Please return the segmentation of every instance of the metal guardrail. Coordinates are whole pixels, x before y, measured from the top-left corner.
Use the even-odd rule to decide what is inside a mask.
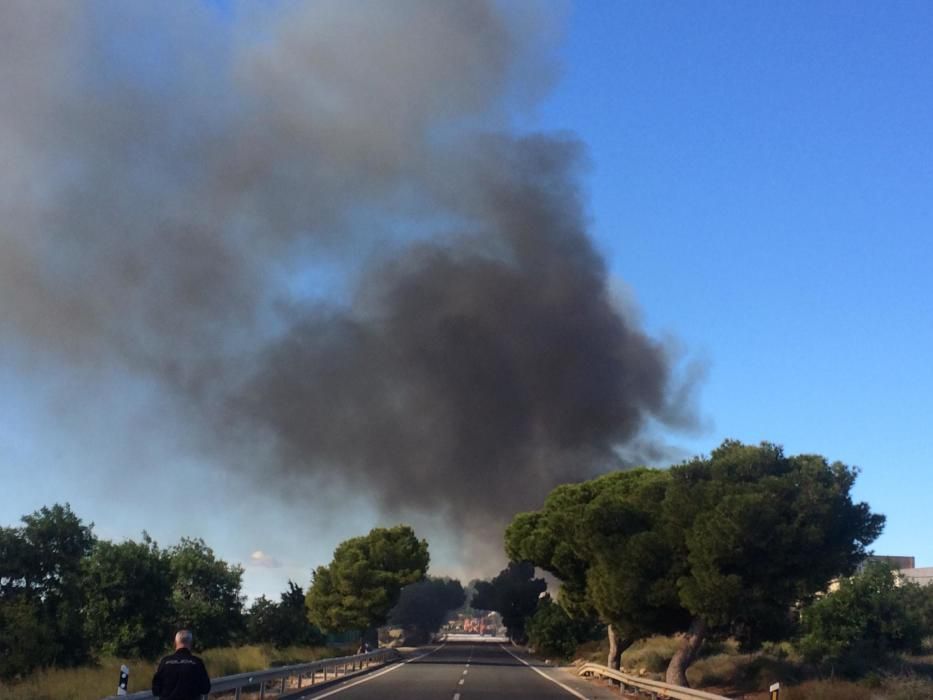
[[[656,698],[668,698],[676,700],[729,700],[723,696],[689,688],[669,684],[659,681],[633,676],[595,663],[587,663],[580,667],[578,675],[590,675],[618,681],[624,687],[650,694]]]
[[[283,698],[302,689],[307,689],[314,685],[348,677],[373,666],[383,664],[400,656],[395,649],[380,649],[365,654],[332,658],[212,679],[211,691],[205,698],[229,697],[239,700],[247,694],[260,700],[271,700],[279,697]],[[151,700],[155,697],[149,691],[141,691],[122,696],[109,696],[103,700]]]

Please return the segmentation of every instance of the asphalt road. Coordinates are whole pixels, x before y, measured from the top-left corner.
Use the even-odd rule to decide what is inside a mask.
[[[618,693],[574,678],[565,672],[547,667],[530,659],[523,659],[514,655],[504,645],[485,643],[448,643],[437,647],[425,648],[413,654],[405,661],[307,696],[316,700],[332,697],[337,700],[554,700],[619,698]]]

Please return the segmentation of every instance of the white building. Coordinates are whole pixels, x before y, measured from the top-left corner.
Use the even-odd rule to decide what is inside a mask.
[[[908,568],[900,569],[898,572],[908,580],[923,585],[933,585],[933,567],[923,567],[921,568]]]

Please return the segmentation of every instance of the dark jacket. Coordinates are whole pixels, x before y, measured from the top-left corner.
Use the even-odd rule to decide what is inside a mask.
[[[173,654],[162,659],[152,681],[152,694],[163,700],[196,700],[211,690],[211,683],[205,667],[201,659],[191,654],[190,650],[182,647]]]

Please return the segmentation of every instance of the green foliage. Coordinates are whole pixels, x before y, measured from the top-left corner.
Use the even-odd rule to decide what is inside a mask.
[[[800,642],[800,649],[807,659],[814,662],[826,661],[856,667],[864,666],[867,660],[874,666],[891,654],[904,651],[919,653],[925,636],[933,633],[926,619],[926,605],[931,593],[916,584],[898,580],[897,574],[886,564],[872,561],[859,575],[841,581],[838,588],[819,599],[803,611],[802,619],[805,633]]]
[[[391,609],[397,604],[402,588],[423,579],[429,564],[428,546],[426,540],[418,540],[410,526],[399,525],[393,528],[378,528],[371,530],[368,535],[347,540],[338,546],[330,565],[318,567],[314,572],[312,583],[306,597],[309,619],[321,629],[330,632],[368,629],[385,624]]]
[[[679,603],[676,582],[679,569],[673,554],[672,533],[663,520],[662,504],[670,478],[668,472],[643,468],[613,473],[588,482],[558,487],[548,497],[542,510],[518,515],[506,531],[506,549],[510,557],[523,557],[561,579],[560,603],[575,617],[583,619],[595,613],[604,623],[612,624],[621,636],[629,641],[656,632],[671,631],[686,624],[686,615]]]
[[[50,508],[45,507],[23,518],[21,528],[0,528],[0,641],[0,649],[22,635],[14,626],[18,623],[29,626],[45,641],[34,655],[24,655],[19,651],[1,651],[6,674],[24,672],[35,666],[54,664],[67,666],[81,663],[88,659],[90,648],[84,636],[82,612],[84,600],[80,574],[81,562],[93,545],[92,525],[84,525],[67,505],[56,505]],[[28,665],[20,666],[12,661],[15,656]]]
[[[83,560],[83,585],[86,595],[85,630],[89,641],[97,651],[114,655],[153,658],[166,648],[173,630],[169,602],[172,591],[172,573],[168,554],[145,534],[143,542],[128,541],[117,544],[106,541],[97,542],[89,557]]]
[[[550,596],[546,595],[539,600],[537,610],[527,623],[527,631],[529,642],[539,654],[564,659],[570,658],[580,644],[602,633],[600,626],[592,621],[572,619],[561,606],[551,600]]]
[[[682,605],[714,628],[729,628],[746,643],[772,638],[786,630],[787,614],[792,605],[824,589],[833,577],[852,572],[865,555],[865,547],[880,534],[885,518],[871,513],[866,503],[853,503],[850,492],[858,471],[839,463],[830,464],[818,455],[785,456],[780,447],[765,442],[756,447],[726,440],[707,460],[698,458],[673,468],[664,506],[669,527],[680,536],[670,540],[681,545],[671,554],[685,565],[676,583]]]
[[[463,605],[466,597],[463,587],[459,581],[446,578],[430,578],[408,585],[402,591],[398,602],[389,615],[389,623],[403,627],[408,631],[408,639],[414,642],[421,643],[429,641],[431,636],[438,631],[447,619],[447,614]]]
[[[48,647],[54,643],[53,632],[41,619],[38,604],[24,597],[20,597],[16,599],[4,601],[0,605],[0,679],[10,679],[25,675],[48,660]]]
[[[287,590],[281,594],[281,600],[277,603],[262,596],[255,600],[247,613],[246,623],[248,640],[252,643],[270,643],[279,648],[318,644],[323,641],[323,637],[318,629],[308,620],[304,593],[299,585],[289,580]]]
[[[262,595],[253,601],[246,613],[247,640],[252,644],[258,644],[271,643],[276,633],[279,619],[278,603]]]
[[[241,594],[243,567],[231,565],[215,557],[213,550],[200,539],[183,538],[180,542],[168,551],[172,578],[171,602],[174,616],[174,626],[178,628],[185,627],[195,631],[195,643],[201,648],[227,645],[239,635],[243,628],[243,598]]]
[[[698,458],[665,471],[644,468],[609,474],[585,483],[560,486],[549,495],[541,511],[517,515],[505,533],[508,556],[530,561],[561,579],[560,603],[574,618],[593,612],[626,642],[651,634],[691,628],[690,643],[673,658],[669,680],[685,682],[684,672],[708,633],[734,635],[750,646],[788,633],[792,606],[822,590],[833,577],[853,571],[883,527],[884,517],[872,513],[866,503],[853,503],[850,492],[858,471],[811,454],[787,458],[779,447],[766,443],[754,447],[727,440],[708,458]]]
[[[473,608],[481,610],[492,610],[500,613],[511,638],[522,643],[526,638],[525,630],[526,622],[536,611],[540,595],[546,590],[546,582],[542,579],[534,578],[534,565],[528,562],[510,562],[508,566],[490,581],[478,581],[475,586],[476,592],[471,602]]]

